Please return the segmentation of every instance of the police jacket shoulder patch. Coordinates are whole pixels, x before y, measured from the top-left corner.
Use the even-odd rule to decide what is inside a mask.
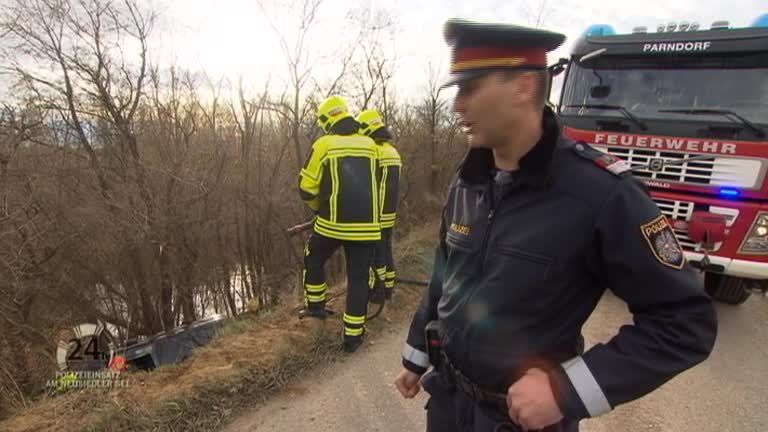
[[[659,215],[658,217],[644,224],[640,227],[643,236],[647,242],[653,254],[658,261],[667,266],[677,269],[682,269],[685,261],[683,251],[669,223],[664,215]]]
[[[623,176],[631,174],[631,167],[629,163],[617,157],[601,151],[582,142],[577,142],[573,148],[578,155],[586,159],[593,161],[595,165],[617,176]]]

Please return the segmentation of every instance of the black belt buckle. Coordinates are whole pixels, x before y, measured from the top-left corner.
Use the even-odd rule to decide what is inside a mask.
[[[508,409],[506,402],[506,394],[492,392],[483,389],[466,377],[462,372],[455,368],[445,354],[443,354],[443,360],[444,368],[449,378],[458,389],[474,401],[493,407],[503,413],[506,413]]]

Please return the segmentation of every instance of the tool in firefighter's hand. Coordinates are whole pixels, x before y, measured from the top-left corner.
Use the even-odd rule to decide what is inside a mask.
[[[725,215],[702,211],[694,211],[688,226],[688,235],[694,242],[699,243],[704,255],[700,264],[700,269],[702,272],[706,270],[710,263],[708,254],[715,249],[715,244],[721,242],[725,239],[727,232],[726,228],[727,224]]]
[[[313,219],[300,224],[294,226],[286,230],[290,237],[291,236],[295,235],[295,234],[303,232],[311,228],[314,224],[314,217]]]

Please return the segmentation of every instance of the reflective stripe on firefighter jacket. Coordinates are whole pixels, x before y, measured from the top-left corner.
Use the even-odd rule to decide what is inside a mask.
[[[490,149],[470,149],[451,187],[442,214],[442,222],[432,278],[412,322],[402,360],[404,368],[423,374],[428,366],[424,328],[429,321],[439,320],[443,350],[453,365],[478,387],[502,394],[529,368],[538,367],[549,372],[554,394],[567,420],[596,416],[650,392],[683,371],[706,359],[714,345],[717,324],[713,305],[695,271],[688,264],[672,230],[641,183],[614,161],[591,147],[563,138],[555,114],[545,107],[542,139],[520,162],[520,169],[509,174],[509,181],[498,182]],[[623,326],[614,338],[582,352],[581,330],[607,288],[628,305],[634,324]]]
[[[358,241],[376,241],[381,238],[380,229],[377,176],[377,147],[373,140],[366,136],[356,135],[327,135],[320,138],[313,144],[310,155],[299,175],[299,186],[301,198],[316,212],[314,231],[321,235],[341,240]]]
[[[379,202],[381,206],[380,219],[382,229],[393,228],[395,224],[399,193],[399,185],[402,162],[399,154],[393,145],[390,142],[385,141],[377,143],[379,162]]]

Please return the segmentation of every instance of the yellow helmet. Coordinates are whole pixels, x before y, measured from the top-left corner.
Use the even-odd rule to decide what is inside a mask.
[[[360,112],[355,120],[360,124],[360,128],[359,133],[369,136],[376,131],[384,127],[385,127],[381,114],[376,110],[371,109]]]
[[[351,116],[348,111],[346,100],[339,96],[331,96],[321,103],[318,108],[316,113],[318,126],[322,128],[326,133],[340,120]]]

